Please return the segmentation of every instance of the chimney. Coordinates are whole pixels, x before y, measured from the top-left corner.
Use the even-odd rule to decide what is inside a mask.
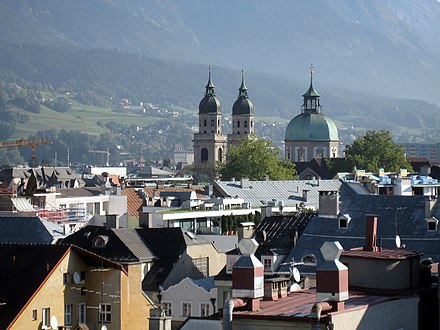
[[[366,232],[365,243],[363,249],[365,251],[367,251],[376,252],[380,250],[378,246],[376,245],[377,235],[377,215],[367,214],[366,217]]]
[[[119,228],[119,219],[118,215],[106,215],[105,218],[105,225],[106,229]]]
[[[379,176],[380,177],[384,177],[385,176],[385,172],[383,168],[379,168],[379,174],[378,172]]]
[[[422,166],[420,170],[420,173],[418,173],[422,176],[427,176],[431,175],[431,167],[429,166]]]
[[[331,302],[334,310],[344,310],[344,305],[343,301],[349,299],[348,282],[348,268],[338,260],[343,250],[341,245],[338,241],[332,242],[327,241],[322,246],[320,250],[325,260],[316,270],[316,283],[317,301],[322,302],[322,301]]]
[[[338,191],[319,191],[319,208],[318,212],[319,216],[330,217],[336,217],[339,213],[339,195]]]
[[[405,169],[401,168],[399,172],[399,176],[402,177],[407,177],[408,172],[407,169]]]
[[[432,211],[437,201],[437,199],[432,197],[427,197],[425,200],[425,218],[431,218],[432,216]]]
[[[241,178],[241,187],[242,189],[246,189],[250,187],[250,185],[249,178],[243,177],[245,178]]]
[[[152,218],[152,214],[147,212],[139,212],[139,226],[143,228],[152,228],[153,226]]]
[[[302,197],[305,202],[307,202],[307,198],[308,192],[310,190],[302,190]]]
[[[242,222],[244,223],[240,223],[238,227],[238,240],[240,241],[245,238],[251,238],[253,234],[253,229],[254,223],[250,222]]]
[[[255,239],[244,238],[239,242],[238,247],[242,255],[235,263],[233,267],[232,278],[232,298],[247,298],[247,305],[248,309],[253,311],[259,309],[260,298],[264,297],[264,265],[256,258],[254,254],[258,248],[258,244]]]

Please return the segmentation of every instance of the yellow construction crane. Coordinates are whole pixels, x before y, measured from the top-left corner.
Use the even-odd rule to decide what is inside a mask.
[[[35,151],[37,146],[40,145],[46,145],[51,144],[54,142],[45,139],[43,138],[34,138],[36,139],[27,140],[21,139],[23,140],[4,141],[0,141],[0,148],[10,148],[23,147],[30,146],[32,149],[32,164],[34,168],[35,166]]]

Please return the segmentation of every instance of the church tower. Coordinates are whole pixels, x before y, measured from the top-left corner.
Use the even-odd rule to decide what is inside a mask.
[[[239,145],[241,140],[245,137],[248,137],[254,134],[254,107],[252,103],[248,97],[247,89],[244,78],[244,70],[242,70],[242,80],[241,85],[239,89],[239,93],[238,97],[233,106],[232,113],[232,134],[228,134],[228,143],[231,145]]]
[[[339,152],[338,148],[339,144],[338,131],[336,126],[332,119],[322,114],[322,109],[320,103],[320,96],[314,88],[313,83],[313,64],[310,73],[310,85],[308,90],[303,96],[304,101],[301,109],[301,113],[292,119],[287,126],[285,134],[285,153],[286,157],[293,162],[308,162],[315,158],[337,158]]]
[[[211,67],[209,67],[209,76],[207,85],[205,87],[205,94],[199,105],[199,129],[198,133],[194,134],[194,162],[195,166],[210,162],[225,162],[225,158],[227,150],[227,135],[222,133],[222,118],[220,102],[215,95],[215,87],[211,79]]]

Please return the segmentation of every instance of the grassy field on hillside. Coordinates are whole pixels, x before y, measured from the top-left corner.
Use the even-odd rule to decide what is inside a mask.
[[[25,123],[17,123],[15,132],[11,139],[17,139],[26,138],[30,135],[34,134],[38,131],[51,130],[53,129],[58,130],[64,129],[70,131],[78,131],[90,134],[100,134],[105,132],[105,128],[98,126],[98,122],[106,123],[110,122],[114,122],[127,125],[147,126],[159,120],[157,117],[150,117],[144,114],[130,113],[122,113],[114,112],[109,108],[99,107],[81,104],[77,102],[67,95],[52,95],[48,93],[41,93],[47,97],[52,97],[62,96],[70,99],[72,103],[71,109],[64,113],[55,111],[41,104],[41,113],[33,113],[17,109],[16,112],[28,115],[30,120]]]

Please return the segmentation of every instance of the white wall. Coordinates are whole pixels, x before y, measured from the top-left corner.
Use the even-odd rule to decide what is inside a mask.
[[[217,298],[217,289],[213,288],[209,293],[200,287],[195,285],[192,280],[187,277],[180,282],[170,287],[162,292],[162,302],[167,304],[167,302],[172,304],[172,319],[182,321],[187,318],[182,316],[182,302],[191,303],[192,307],[192,311],[191,316],[201,316],[200,312],[201,306],[200,308],[201,303],[205,303],[209,304],[209,314],[214,313],[210,298]],[[218,306],[216,306],[216,310],[218,310]]]

